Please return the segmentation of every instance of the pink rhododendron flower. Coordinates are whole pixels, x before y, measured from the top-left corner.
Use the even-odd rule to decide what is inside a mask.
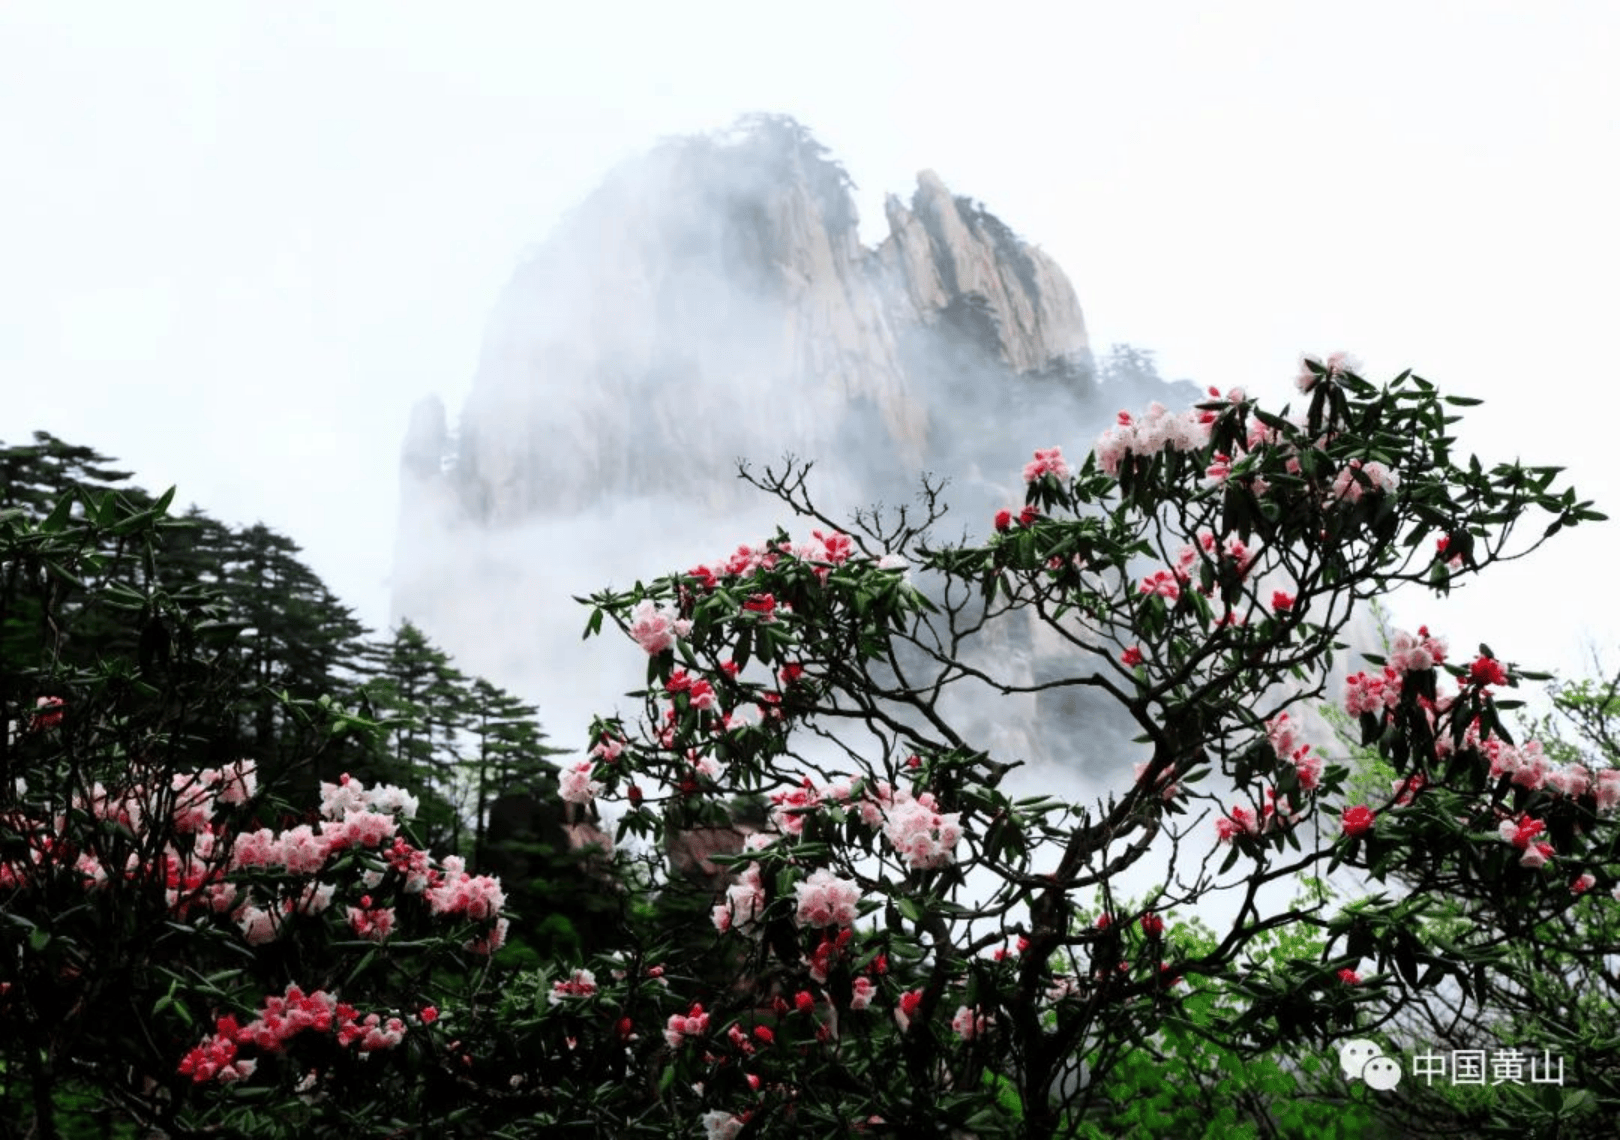
[[[1141,418],[1133,418],[1128,412],[1120,411],[1117,423],[1099,438],[1093,447],[1101,469],[1110,476],[1117,476],[1125,457],[1132,455],[1147,456],[1161,451],[1167,447],[1184,452],[1196,451],[1207,445],[1213,418],[1193,409],[1174,415],[1161,404],[1154,402]]]
[[[1173,602],[1180,597],[1180,586],[1175,575],[1170,571],[1161,569],[1143,579],[1139,588],[1139,593],[1158,596]]]
[[[1353,458],[1337,474],[1330,493],[1332,498],[1345,500],[1352,503],[1358,502],[1366,491],[1382,492],[1395,489],[1399,483],[1399,475],[1380,462]]]
[[[955,847],[961,836],[960,813],[940,813],[931,792],[915,797],[903,790],[897,790],[883,806],[885,836],[896,851],[915,869],[939,868],[953,859]]]
[[[276,940],[280,930],[275,914],[252,905],[245,905],[233,916],[245,939],[251,945],[261,945]]]
[[[766,901],[759,863],[753,862],[739,874],[727,890],[726,900],[713,908],[711,918],[717,930],[723,933],[734,928],[744,931],[752,930],[765,909]]]
[[[1578,895],[1583,894],[1596,884],[1596,876],[1589,871],[1579,876],[1570,886],[1571,892]]]
[[[1620,769],[1607,768],[1597,771],[1594,794],[1599,811],[1610,812],[1620,803]]]
[[[1348,968],[1341,968],[1337,973],[1338,978],[1347,985],[1357,985],[1361,982],[1361,978],[1355,971]]]
[[[1345,709],[1352,716],[1358,716],[1364,713],[1379,713],[1387,709],[1393,709],[1399,702],[1401,687],[1400,675],[1391,667],[1386,666],[1381,676],[1371,676],[1361,671],[1346,679]]]
[[[1049,475],[1058,480],[1067,480],[1071,473],[1059,447],[1053,448],[1034,451],[1034,460],[1025,466],[1023,476],[1026,483],[1032,483],[1045,476]]]
[[[1553,857],[1555,852],[1551,844],[1544,842],[1537,842],[1527,846],[1520,858],[1521,865],[1531,869],[1537,869],[1544,865],[1547,860]]]
[[[392,932],[395,921],[395,912],[393,908],[387,907],[368,909],[350,906],[347,910],[348,923],[357,936],[380,942],[385,940]]]
[[[1446,660],[1447,649],[1444,640],[1430,636],[1427,627],[1420,627],[1418,636],[1402,631],[1396,631],[1391,640],[1388,666],[1398,674],[1432,669]]]
[[[800,785],[787,791],[771,793],[770,799],[772,804],[771,817],[774,826],[784,834],[797,836],[803,833],[806,815],[821,806],[821,798],[809,778],[805,777]]]
[[[1329,379],[1336,379],[1347,372],[1354,372],[1359,365],[1345,352],[1336,352],[1329,355],[1325,362],[1309,355],[1301,358],[1300,370],[1296,378],[1296,386],[1301,392],[1310,393],[1324,374]]]
[[[243,805],[255,795],[257,786],[255,761],[245,758],[227,766],[219,773],[220,785],[218,792],[218,802],[229,805]]]
[[[959,1007],[952,1019],[952,1029],[965,1041],[982,1035],[992,1019],[989,1015],[982,1014],[964,1005]]]
[[[584,760],[562,770],[559,777],[559,794],[564,801],[581,804],[590,804],[604,787],[600,782],[590,779],[595,767],[589,760]]]
[[[1518,762],[1511,779],[1512,784],[1534,791],[1538,790],[1546,784],[1553,771],[1553,761],[1543,753],[1538,742],[1528,740],[1525,746],[1518,750]]]
[[[1230,842],[1232,838],[1240,834],[1257,835],[1260,831],[1260,825],[1252,810],[1240,805],[1234,805],[1228,814],[1217,818],[1215,824],[1218,840],[1222,842]]]
[[[630,635],[649,656],[655,656],[668,650],[674,645],[676,634],[675,628],[676,614],[670,607],[658,605],[650,599],[644,599],[632,609],[630,617]]]
[[[569,978],[554,983],[547,1001],[553,1006],[558,1005],[568,998],[580,998],[594,996],[598,991],[596,980],[592,971],[585,969],[575,969]]]
[[[796,920],[800,926],[821,927],[831,925],[850,926],[857,916],[860,893],[858,885],[852,881],[840,878],[823,868],[812,873],[806,881],[794,885],[798,901]]]
[[[855,978],[852,984],[852,993],[850,1001],[851,1010],[859,1011],[868,1008],[873,998],[876,994],[876,987],[870,979],[863,975]]]
[[[669,1016],[663,1036],[671,1048],[680,1048],[688,1037],[699,1037],[707,1033],[710,1019],[708,1014],[703,1012],[701,1003],[694,1003],[686,1015],[676,1014]]]
[[[615,762],[622,753],[627,742],[621,738],[615,738],[605,732],[600,742],[592,749],[590,754],[596,756],[604,762],[609,763]]]

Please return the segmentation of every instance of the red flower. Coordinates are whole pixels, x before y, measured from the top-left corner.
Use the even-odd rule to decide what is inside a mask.
[[[1133,667],[1142,664],[1144,658],[1139,646],[1133,646],[1126,649],[1121,655],[1121,661],[1128,667]]]
[[[762,1025],[758,1025],[753,1029],[753,1034],[757,1039],[766,1044],[774,1043],[774,1033],[768,1026]]]
[[[808,1013],[812,1012],[815,1006],[815,998],[807,991],[800,990],[795,996],[795,1005],[798,1011],[804,1013]]]
[[[1141,927],[1145,935],[1150,938],[1159,938],[1162,934],[1164,927],[1164,922],[1161,916],[1151,913],[1146,913],[1141,916]]]
[[[1344,834],[1352,838],[1358,837],[1371,830],[1375,821],[1375,813],[1369,808],[1364,805],[1357,805],[1346,809],[1342,814],[1342,824]]]
[[[1347,985],[1356,985],[1360,983],[1361,979],[1359,975],[1354,971],[1348,968],[1341,968],[1337,973],[1338,978]]]
[[[33,716],[32,727],[37,730],[57,727],[63,719],[63,699],[55,696],[41,696],[36,702],[36,710]]]
[[[1282,591],[1274,591],[1271,601],[1274,611],[1284,612],[1292,608],[1296,599],[1291,595]]]
[[[423,1024],[432,1024],[440,1016],[435,1006],[429,1005],[422,1008],[420,1012],[420,1017]]]
[[[1038,510],[1032,505],[1028,505],[1023,508],[1019,516],[1019,522],[1021,526],[1027,527],[1032,525],[1035,520],[1039,517]]]
[[[1507,675],[1499,662],[1490,657],[1482,655],[1473,662],[1469,674],[1469,682],[1480,685],[1506,685],[1508,681]]]
[[[777,604],[773,595],[768,593],[752,595],[744,602],[743,609],[766,615],[772,614]]]
[[[1011,525],[1012,517],[1010,510],[1003,509],[997,512],[994,518],[994,526],[997,531],[1001,532],[1005,532],[1009,530]]]

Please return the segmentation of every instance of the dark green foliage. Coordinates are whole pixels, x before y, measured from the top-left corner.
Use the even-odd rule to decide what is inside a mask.
[[[33,445],[0,449],[0,727],[0,857],[27,860],[29,838],[4,815],[128,780],[133,769],[165,774],[254,760],[263,790],[232,825],[287,827],[307,818],[321,782],[349,771],[365,782],[402,784],[422,797],[424,817],[413,834],[493,864],[505,844],[527,844],[508,907],[513,921],[506,955],[574,956],[604,947],[620,912],[613,892],[581,890],[581,855],[571,852],[553,809],[505,837],[488,828],[489,808],[504,796],[556,804],[556,779],[533,708],[490,683],[464,676],[413,627],[403,626],[386,646],[367,647],[363,628],[298,557],[297,544],[259,524],[238,531],[193,509],[179,519],[165,516],[173,492],[154,500],[94,452],[39,433]],[[408,947],[345,964],[339,974],[320,974],[328,937],[314,926],[252,950],[237,939],[229,916],[177,924],[162,891],[137,882],[97,892],[66,876],[0,894],[0,1135],[75,1136],[134,1136],[133,1119],[184,1136],[196,1093],[175,1066],[219,1011],[244,1011],[291,979],[359,995],[374,991],[407,1010],[460,992],[469,1017],[484,976],[465,967],[427,970]],[[118,867],[189,839],[108,825],[84,850],[105,867]],[[252,1112],[247,1101],[217,1117],[226,1134],[315,1135],[308,1108],[287,1117]],[[369,1066],[374,1076],[425,1063],[428,1085],[444,1081],[413,1044],[411,1055]],[[34,702],[45,696],[63,698],[61,722],[42,732]],[[375,1119],[377,1099],[360,1096],[353,1120]],[[337,1122],[350,1112],[336,1099],[324,1110]]]

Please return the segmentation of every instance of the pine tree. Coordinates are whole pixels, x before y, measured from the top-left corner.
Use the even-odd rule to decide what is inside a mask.
[[[388,643],[366,643],[360,653],[370,677],[364,688],[387,727],[389,745],[388,772],[373,775],[407,788],[423,800],[419,822],[425,840],[438,847],[459,847],[463,801],[460,732],[472,722],[474,709],[471,683],[452,663],[448,654],[432,645],[420,629],[406,619],[399,626]]]

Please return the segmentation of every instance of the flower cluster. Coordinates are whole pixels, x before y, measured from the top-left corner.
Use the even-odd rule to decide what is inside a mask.
[[[887,785],[880,784],[875,798],[862,803],[864,818],[874,803],[881,814],[884,836],[898,853],[915,869],[933,869],[949,863],[962,833],[959,813],[940,813],[935,796],[927,792],[914,796],[904,789],[888,790]]]
[[[1228,812],[1214,821],[1219,842],[1229,842],[1238,835],[1258,835],[1261,830],[1261,825],[1253,810],[1241,805],[1234,805]]]
[[[650,599],[644,599],[633,608],[630,617],[630,635],[649,656],[656,656],[672,648],[677,637],[683,635],[682,623],[673,608],[667,605],[660,606]],[[686,631],[690,630],[690,624],[686,622]]]
[[[1427,626],[1420,626],[1416,635],[1400,630],[1395,631],[1391,639],[1388,666],[1400,674],[1424,671],[1444,663],[1447,658],[1448,650],[1445,640],[1431,635]]]
[[[1393,667],[1386,665],[1380,675],[1370,675],[1364,672],[1358,672],[1346,678],[1344,705],[1346,711],[1353,717],[1368,713],[1380,714],[1386,710],[1394,709],[1398,705],[1401,691],[1401,676]]]
[[[1033,483],[1044,477],[1049,476],[1059,481],[1067,480],[1070,476],[1070,470],[1058,447],[1053,447],[1048,449],[1037,449],[1034,453],[1034,459],[1024,467],[1023,478],[1026,483]]]
[[[1398,474],[1379,461],[1365,461],[1353,457],[1337,474],[1330,493],[1332,498],[1345,500],[1352,503],[1358,502],[1367,491],[1393,491],[1399,484]]]
[[[1300,788],[1306,792],[1316,791],[1320,784],[1324,761],[1322,757],[1311,752],[1311,745],[1304,743],[1299,737],[1296,725],[1287,713],[1282,713],[1267,724],[1268,739],[1279,759],[1293,764]]]
[[[723,933],[731,929],[750,930],[756,925],[765,907],[766,900],[759,862],[753,862],[739,874],[728,887],[725,901],[714,906],[710,917],[717,930]]]
[[[40,696],[36,702],[36,710],[33,715],[32,726],[35,730],[43,730],[57,727],[61,724],[64,714],[64,700],[56,696]]]
[[[256,1018],[243,1026],[233,1014],[217,1018],[215,1033],[184,1056],[177,1071],[199,1083],[215,1080],[227,1083],[243,1079],[254,1073],[258,1059],[239,1057],[239,1046],[250,1046],[261,1056],[284,1052],[292,1038],[307,1031],[322,1035],[335,1032],[339,1048],[355,1047],[361,1054],[392,1048],[402,1043],[406,1029],[402,1019],[372,1013],[362,1018],[355,1008],[339,1001],[335,995],[320,989],[306,995],[298,985],[289,985],[282,995],[268,997]]]
[[[1154,402],[1141,419],[1133,418],[1128,412],[1120,411],[1116,424],[1099,438],[1094,449],[1102,470],[1116,477],[1124,460],[1130,456],[1152,456],[1168,447],[1181,452],[1191,452],[1207,446],[1215,413],[1193,409],[1173,415],[1164,405]]]
[[[952,1019],[951,1026],[961,1039],[967,1041],[983,1035],[992,1019],[989,1015],[981,1013],[976,1009],[964,1005],[959,1007]]]
[[[801,926],[818,927],[833,925],[849,927],[857,916],[861,896],[859,887],[854,881],[842,878],[823,868],[815,871],[804,881],[795,885],[797,900],[796,922]]]
[[[575,969],[569,978],[553,983],[552,990],[548,998],[549,1003],[554,1006],[560,1004],[570,998],[581,998],[593,996],[597,993],[598,989],[594,973],[587,969]]]
[[[1503,820],[1498,829],[1503,840],[1521,851],[1520,865],[1533,869],[1539,868],[1556,853],[1550,843],[1538,839],[1546,827],[1544,821],[1521,815],[1516,818]]]
[[[1345,836],[1352,838],[1360,837],[1372,829],[1376,821],[1375,813],[1366,805],[1356,805],[1345,809],[1341,815],[1342,829]]]
[[[603,789],[602,782],[591,779],[594,768],[593,762],[585,759],[562,769],[559,776],[560,797],[567,802],[582,804],[590,804]]]
[[[1301,358],[1300,368],[1295,381],[1297,389],[1305,394],[1313,390],[1323,377],[1334,381],[1347,372],[1353,373],[1359,366],[1346,352],[1333,352],[1323,361],[1307,355]]]
[[[708,1032],[710,1017],[704,1012],[701,1003],[694,1003],[686,1015],[674,1014],[669,1017],[664,1034],[667,1044],[672,1048],[680,1048],[687,1039],[700,1037]]]

